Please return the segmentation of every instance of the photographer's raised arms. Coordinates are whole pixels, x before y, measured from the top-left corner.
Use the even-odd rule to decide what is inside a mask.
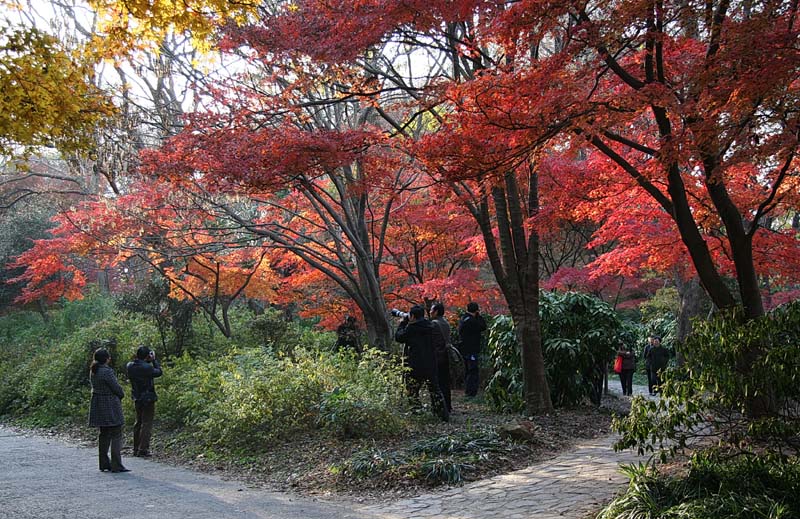
[[[156,353],[146,346],[142,345],[137,348],[135,359],[127,364],[127,372],[132,388],[132,397],[135,403],[136,417],[133,432],[133,455],[140,457],[151,457],[150,443],[157,396],[153,379],[162,375],[162,369],[156,358]]]
[[[449,421],[449,412],[439,384],[435,344],[440,332],[439,327],[425,318],[425,310],[423,306],[416,305],[411,307],[407,314],[397,310],[392,310],[392,314],[403,319],[395,332],[395,341],[405,344],[403,359],[406,366],[411,369],[405,375],[406,390],[413,407],[421,409],[421,403],[419,397],[419,391],[424,383],[431,397],[431,410],[444,421]]]

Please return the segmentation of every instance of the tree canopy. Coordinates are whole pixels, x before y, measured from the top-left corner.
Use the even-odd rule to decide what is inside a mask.
[[[552,408],[543,361],[538,297],[541,280],[549,287],[581,287],[616,302],[649,294],[655,279],[688,286],[695,277],[718,309],[743,305],[745,320],[763,315],[765,297],[777,292],[795,294],[800,267],[798,146],[800,137],[800,40],[796,2],[769,0],[751,2],[619,1],[588,4],[571,0],[290,1],[238,3],[197,0],[177,5],[167,2],[93,2],[99,22],[95,52],[110,57],[151,51],[164,57],[153,96],[163,131],[150,141],[135,139],[141,165],[121,186],[62,212],[53,241],[41,241],[17,259],[27,299],[76,296],[87,275],[79,265],[88,257],[104,268],[130,269],[138,261],[168,278],[175,288],[215,316],[220,300],[246,294],[285,304],[301,300],[306,312],[333,326],[336,312],[361,313],[372,344],[385,348],[391,340],[390,305],[443,299],[457,307],[476,299],[511,313],[522,354],[528,410],[545,412]],[[23,97],[10,97],[8,142],[24,145],[60,143],[65,151],[83,147],[86,133],[106,105],[80,105],[93,98],[90,66],[47,34],[6,32],[7,62],[43,79]],[[199,49],[219,51],[219,81],[208,82],[191,72],[180,83],[196,100],[181,118],[178,96],[165,94],[178,53],[164,42],[174,34],[188,34]],[[14,131],[20,112],[34,116],[52,102],[64,107]],[[130,108],[130,98],[123,92],[117,103]],[[44,93],[70,91],[69,100]]]

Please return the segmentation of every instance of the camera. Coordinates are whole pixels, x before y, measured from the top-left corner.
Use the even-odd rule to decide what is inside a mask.
[[[151,361],[155,360],[156,354],[154,350],[150,350],[148,355],[147,360]]]
[[[394,308],[390,310],[391,315],[395,317],[408,318],[409,314],[400,310]]]

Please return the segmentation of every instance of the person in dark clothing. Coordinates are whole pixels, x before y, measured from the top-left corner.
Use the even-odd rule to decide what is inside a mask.
[[[654,395],[654,387],[655,375],[652,366],[651,358],[650,353],[654,346],[655,340],[655,336],[648,336],[648,342],[643,351],[643,354],[648,383],[648,390],[650,395]]]
[[[631,347],[621,342],[617,354],[622,357],[622,369],[619,375],[624,396],[632,396],[632,386],[633,376],[636,366],[636,357]]]
[[[450,325],[444,317],[445,309],[443,303],[434,303],[431,308],[431,312],[432,322],[438,326],[440,339],[435,341],[434,350],[436,353],[437,369],[437,373],[439,384],[448,412],[452,413],[452,404],[451,391],[449,350],[450,340]]]
[[[150,441],[157,397],[154,384],[154,378],[162,376],[162,370],[154,352],[147,347],[142,345],[136,350],[136,358],[127,364],[127,372],[132,388],[132,397],[135,403],[136,419],[133,430],[133,456],[150,457]]]
[[[654,394],[660,393],[660,387],[662,383],[662,377],[663,371],[668,365],[670,357],[670,353],[665,347],[661,345],[660,337],[654,337],[654,342],[652,347],[649,352],[651,363],[651,369],[653,372],[653,378]]]
[[[359,344],[360,332],[356,322],[356,318],[352,316],[347,316],[343,323],[337,327],[337,338],[336,347],[338,351],[352,350],[360,354],[360,348]]]
[[[121,401],[124,396],[124,390],[119,384],[113,370],[110,366],[111,356],[105,348],[99,348],[94,353],[89,375],[92,390],[89,415],[89,425],[99,428],[98,448],[99,454],[99,471],[110,471],[116,473],[130,471],[122,465],[121,453],[122,439],[122,428],[124,424],[124,418]],[[109,448],[112,455],[109,460]]]
[[[471,301],[467,306],[467,312],[462,317],[458,326],[458,332],[461,339],[461,352],[464,358],[466,368],[465,385],[465,395],[468,397],[476,397],[479,386],[479,368],[481,345],[481,333],[488,328],[485,321],[480,314],[478,304]]]
[[[430,395],[432,411],[444,421],[449,420],[449,414],[439,384],[437,373],[436,357],[434,349],[434,334],[439,332],[438,326],[426,319],[423,306],[414,305],[395,331],[395,341],[405,344],[404,353],[404,363],[410,369],[405,378],[407,392],[413,404],[420,408],[419,393],[422,386],[426,386]]]

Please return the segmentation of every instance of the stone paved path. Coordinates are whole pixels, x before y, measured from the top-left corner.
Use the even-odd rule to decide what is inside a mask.
[[[629,453],[611,454],[612,438],[606,437],[599,440],[581,444],[575,451],[561,455],[545,463],[450,490],[444,493],[425,495],[381,507],[374,507],[369,512],[386,519],[547,519],[580,518],[597,509],[623,488],[627,481],[618,471],[618,462],[636,462],[636,457]]]
[[[441,492],[428,494],[387,505],[368,507],[368,513],[384,519],[580,519],[597,510],[625,487],[628,481],[619,471],[619,463],[632,463],[644,460],[631,452],[614,453],[612,445],[618,436],[613,435],[581,443],[573,450],[560,455],[551,460],[511,473]],[[619,380],[609,380],[609,392],[621,396]],[[634,386],[634,394],[650,398],[646,386]]]
[[[526,469],[459,487],[386,504],[368,506],[327,502],[249,488],[244,484],[136,458],[123,460],[132,472],[124,474],[101,473],[95,469],[95,451],[89,448],[65,445],[57,440],[19,433],[0,425],[0,519],[100,518],[179,519],[271,518],[278,519],[515,519],[582,519],[625,488],[627,481],[618,470],[619,464],[640,461],[632,452],[615,453],[611,446],[616,437],[610,436],[581,443],[573,450]],[[610,380],[610,391],[619,395],[619,382]],[[647,395],[647,387],[634,386],[634,393]]]

